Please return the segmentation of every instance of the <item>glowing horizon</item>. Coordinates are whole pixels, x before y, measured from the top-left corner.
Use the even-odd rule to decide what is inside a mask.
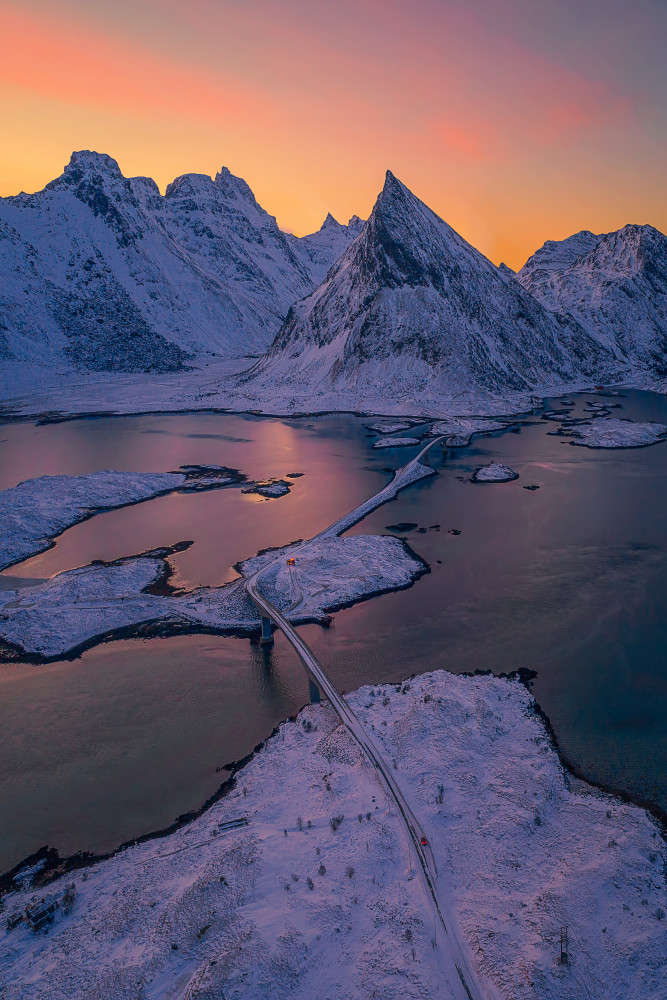
[[[6,131],[0,156],[0,195],[39,189],[62,172],[73,150],[90,149],[113,156],[126,176],[151,175],[161,188],[184,172],[214,175],[223,165],[248,182],[260,204],[287,230],[303,235],[319,228],[329,210],[340,222],[370,213],[388,168],[428,205],[490,259],[517,267],[546,239],[560,239],[584,228],[603,233],[630,223],[648,223],[667,231],[667,212],[662,165],[667,155],[667,65],[662,55],[667,29],[667,7],[659,0],[638,0],[631,9],[617,0],[563,0],[556,5],[546,0],[413,0],[340,0],[335,5],[319,0],[216,0],[117,0],[112,8],[102,0],[0,0],[5,43],[0,73]]]

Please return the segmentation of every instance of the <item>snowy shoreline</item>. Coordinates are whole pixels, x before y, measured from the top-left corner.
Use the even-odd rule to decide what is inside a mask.
[[[106,470],[82,475],[46,475],[22,481],[13,487],[0,491],[0,571],[53,547],[57,536],[69,528],[104,512],[130,506],[178,491],[192,492],[224,488],[245,484],[247,477],[235,469],[219,466],[184,466],[176,472],[147,473]]]
[[[34,935],[24,926],[7,933],[0,949],[0,978],[8,972],[7,999],[25,995],[24,976],[44,1000],[69,996],[92,997],[114,985],[114,998],[135,997],[138,984],[146,997],[178,996],[195,975],[212,992],[225,981],[225,996],[254,997],[268,968],[289,966],[290,997],[313,996],[313,969],[352,980],[339,986],[347,997],[365,997],[366,977],[398,975],[398,987],[379,995],[397,998],[437,994],[437,967],[424,921],[419,881],[407,878],[404,844],[379,786],[327,706],[307,706],[255,749],[197,815],[101,858],[51,859],[35,882],[58,893],[74,873],[78,896],[71,916],[58,913],[49,935]],[[396,775],[423,819],[466,940],[482,970],[507,997],[578,999],[583,974],[600,1000],[617,987],[627,1000],[641,1000],[659,990],[666,897],[661,867],[666,847],[656,822],[643,810],[567,777],[550,731],[527,689],[513,677],[499,678],[483,673],[465,676],[436,671],[397,684],[367,685],[347,696],[352,707],[397,762]],[[557,964],[558,928],[569,925],[573,952],[567,968]],[[16,910],[37,890],[28,888],[7,898],[7,912]],[[223,825],[241,814],[249,823],[231,834]],[[345,815],[337,830],[329,830],[329,818]],[[295,800],[303,816],[303,831],[297,822]],[[290,783],[275,782],[289,768]]]
[[[219,587],[202,587],[186,593],[172,593],[168,585],[169,565],[166,560],[177,547],[173,546],[136,556],[128,556],[109,563],[99,562],[63,572],[41,584],[0,592],[0,662],[20,660],[36,664],[76,658],[86,649],[119,638],[164,636],[189,633],[248,636],[260,628],[258,612],[245,591],[242,578]],[[292,544],[260,553],[237,564],[241,578],[253,572],[265,562],[269,564],[284,554],[285,562],[268,570],[264,580],[267,593],[295,624],[327,623],[330,614],[366,599],[409,587],[431,569],[404,541],[390,536],[360,535],[345,537],[334,535],[317,538],[304,545]],[[289,568],[286,561],[294,550],[296,564]]]

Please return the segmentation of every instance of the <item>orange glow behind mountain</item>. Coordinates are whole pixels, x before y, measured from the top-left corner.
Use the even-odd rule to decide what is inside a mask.
[[[99,0],[27,0],[0,4],[3,43],[0,67],[4,133],[0,156],[0,195],[38,189],[61,172],[73,149],[90,148],[113,155],[126,175],[150,174],[161,187],[185,171],[214,174],[223,164],[248,181],[258,200],[285,227],[301,235],[319,227],[328,210],[341,220],[369,213],[387,167],[485,254],[516,267],[547,238],[559,239],[583,228],[604,232],[634,221],[667,229],[663,169],[667,149],[664,95],[667,77],[662,51],[667,19],[665,5],[646,0],[624,7],[592,0],[585,5],[522,0],[458,4],[441,0],[337,2],[290,0],[276,5],[263,0],[119,0],[112,6]]]

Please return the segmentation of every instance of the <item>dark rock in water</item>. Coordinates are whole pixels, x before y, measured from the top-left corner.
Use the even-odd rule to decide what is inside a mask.
[[[297,472],[295,473],[286,474],[286,478],[291,479],[299,478],[304,476],[304,474],[302,473]]]
[[[539,490],[540,486],[535,484],[530,484],[532,485],[525,485],[524,484],[523,489],[531,491]]]
[[[461,531],[458,529],[447,529],[447,534],[455,536],[461,535]]]
[[[258,483],[242,491],[244,493],[252,493],[257,494],[267,499],[275,499],[289,494],[292,484],[285,480],[270,480]]]
[[[414,522],[400,522],[392,525],[386,526],[386,530],[398,532],[402,532],[401,533],[413,530],[418,528],[418,524]]]
[[[185,473],[187,478],[185,483],[178,488],[178,492],[198,492],[240,484],[247,480],[247,476],[236,469],[215,465],[182,465],[178,471]]]

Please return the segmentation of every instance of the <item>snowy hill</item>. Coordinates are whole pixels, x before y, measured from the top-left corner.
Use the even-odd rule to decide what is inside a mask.
[[[510,275],[502,273],[388,172],[385,185],[360,236],[350,245],[323,282],[310,296],[294,305],[268,353],[245,377],[246,386],[300,383],[326,391],[335,387],[389,398],[400,397],[407,391],[443,394],[520,392],[547,385],[558,385],[611,372],[610,355],[573,320],[548,312]]]
[[[518,280],[549,309],[568,312],[602,345],[620,359],[647,367],[660,376],[667,374],[667,237],[651,226],[628,225],[620,230],[599,237],[585,231],[559,243],[548,242],[530,259],[518,274]]]
[[[314,266],[312,245],[281,232],[274,218],[258,205],[248,185],[224,168],[214,179],[193,173],[174,180],[163,197],[149,178],[125,178],[112,157],[86,151],[74,153],[63,174],[39,193],[0,199],[0,356],[24,364],[70,366],[97,371],[176,371],[193,358],[212,356],[232,357],[261,352],[271,341],[292,303],[313,289],[346,243],[342,231],[336,239],[320,239]]]

